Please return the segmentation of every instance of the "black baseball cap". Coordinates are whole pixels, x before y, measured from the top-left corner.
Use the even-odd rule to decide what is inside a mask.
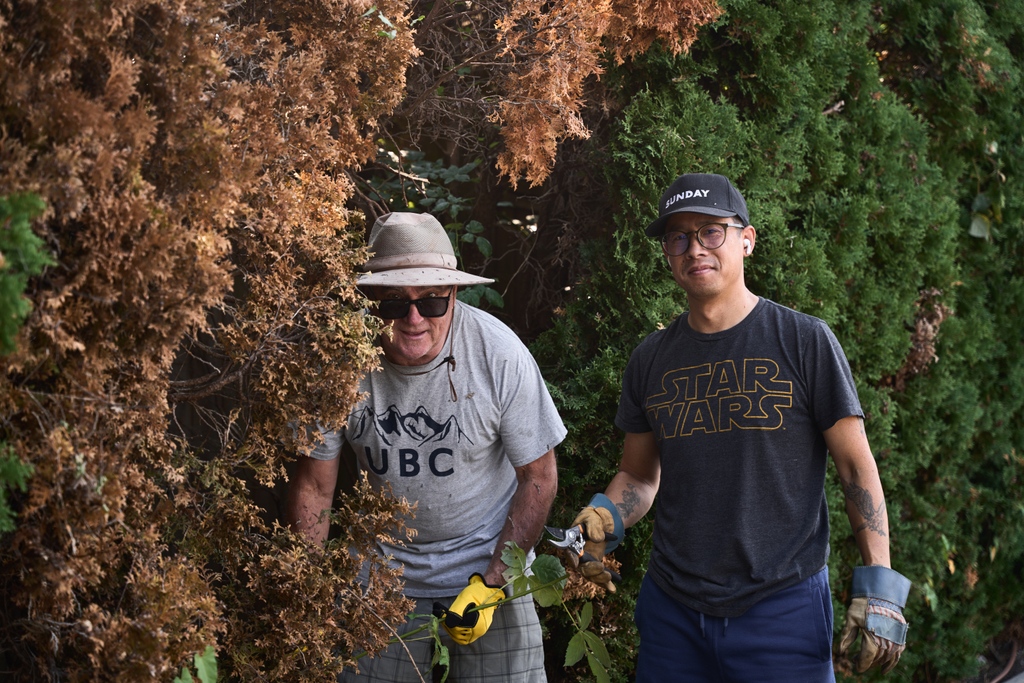
[[[659,238],[664,232],[666,223],[670,215],[683,212],[692,212],[721,217],[737,216],[745,227],[750,224],[747,206],[743,197],[727,178],[721,175],[693,173],[679,176],[663,194],[659,202],[659,217],[646,228],[646,235]]]

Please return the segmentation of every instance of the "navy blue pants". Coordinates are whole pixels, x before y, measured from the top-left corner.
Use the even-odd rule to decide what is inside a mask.
[[[706,616],[681,604],[669,596],[648,576],[644,578],[636,606],[635,616],[640,636],[636,683],[771,683],[835,683],[832,661],[833,614],[826,567],[801,583],[777,593],[758,603],[741,616],[728,619]]]

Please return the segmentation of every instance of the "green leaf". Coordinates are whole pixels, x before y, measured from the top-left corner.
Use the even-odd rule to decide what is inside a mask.
[[[444,673],[442,681],[446,680],[450,664],[450,653],[448,648],[438,639],[435,642],[435,647],[431,666],[433,667],[440,666],[444,668]]]
[[[564,568],[556,557],[549,555],[541,555],[536,558],[530,567],[534,575],[530,579],[531,589],[538,586],[545,586],[532,593],[535,601],[542,607],[549,607],[561,603],[567,576]]]
[[[548,583],[566,577],[566,572],[558,558],[552,555],[539,555],[534,561],[531,566],[534,575],[543,583]]]
[[[191,675],[187,667],[183,667],[181,675],[174,679],[173,683],[193,683],[194,680]]]
[[[588,664],[598,683],[610,683],[610,679],[605,666],[592,655],[588,654],[587,656]]]
[[[593,617],[593,603],[589,601],[584,604],[580,614],[579,625],[579,631],[586,631],[589,627]]]
[[[503,563],[507,565],[507,569],[503,573],[503,577],[510,582],[515,582],[526,578],[527,562],[526,552],[512,541],[507,541],[502,551],[501,559]],[[517,588],[516,593],[520,592]]]
[[[585,642],[583,638],[582,632],[578,632],[571,638],[567,648],[564,666],[569,667],[574,665],[582,659],[586,654]]]
[[[198,677],[202,683],[216,683],[218,677],[216,652],[213,647],[208,645],[205,649],[202,655],[196,654],[194,658],[195,665]]]
[[[482,293],[480,288],[475,287],[469,287],[459,291],[457,294],[457,299],[462,302],[470,306],[479,307]]]
[[[606,646],[601,638],[592,632],[584,630],[583,634],[588,648],[594,655],[605,667],[609,667],[611,663],[609,654],[607,650]]]
[[[484,296],[488,303],[497,308],[504,308],[504,303],[503,298],[499,292],[491,287],[481,286]]]
[[[493,253],[493,248],[488,239],[482,236],[477,236],[476,241],[477,247],[481,253],[486,258],[490,258]]]
[[[465,229],[469,232],[475,234],[479,234],[484,231],[484,227],[479,221],[475,220],[471,220],[465,225]]]
[[[555,586],[548,586],[536,590],[532,595],[536,603],[542,607],[550,607],[561,603],[564,589],[564,584],[560,584]]]
[[[516,577],[512,583],[512,587],[513,595],[518,595],[527,593],[530,589],[530,577],[524,575]]]

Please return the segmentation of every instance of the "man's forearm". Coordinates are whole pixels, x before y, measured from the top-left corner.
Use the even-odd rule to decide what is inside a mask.
[[[823,434],[829,451],[836,465],[845,498],[847,514],[864,564],[890,567],[888,520],[884,494],[877,466],[868,443],[863,418],[854,415],[839,420]]]
[[[500,559],[506,542],[511,541],[524,550],[529,550],[537,544],[549,515],[551,506],[557,491],[557,475],[552,452],[550,463],[544,462],[521,477],[511,502],[506,520],[490,563],[484,575],[485,582],[489,585],[501,585],[505,583],[502,573],[507,567]]]
[[[329,523],[327,512],[332,506],[336,473],[333,469],[335,463],[326,463],[302,457],[297,464],[295,472],[288,486],[284,509],[285,522],[294,530],[304,534],[311,540],[323,545],[328,537]]]
[[[628,528],[645,516],[652,506],[658,489],[649,483],[640,480],[626,472],[620,471],[612,480],[606,490],[605,494],[614,504],[622,520],[624,527]]]
[[[329,529],[329,521],[326,513],[330,509],[332,501],[328,498],[312,495],[293,494],[290,490],[285,511],[286,521],[293,530],[305,534],[310,540],[323,545],[327,538]]]
[[[660,485],[660,459],[659,448],[652,432],[626,433],[623,445],[623,455],[619,471],[606,488],[605,494],[615,506],[624,528],[630,527],[642,518],[651,509]]]
[[[887,512],[881,484],[876,477],[865,477],[846,479],[841,478],[845,499],[847,513],[864,565],[881,565],[890,568],[889,530]]]

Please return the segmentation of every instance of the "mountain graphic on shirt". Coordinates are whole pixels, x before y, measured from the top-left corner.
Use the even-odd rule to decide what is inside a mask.
[[[420,406],[412,413],[403,414],[392,404],[382,414],[376,414],[371,407],[367,406],[357,413],[356,421],[357,427],[353,439],[358,440],[372,424],[381,440],[388,445],[393,445],[394,440],[403,436],[407,437],[417,444],[423,444],[433,442],[443,442],[453,437],[458,444],[464,439],[472,444],[467,435],[462,430],[454,414],[441,423],[429,415],[424,407]]]

